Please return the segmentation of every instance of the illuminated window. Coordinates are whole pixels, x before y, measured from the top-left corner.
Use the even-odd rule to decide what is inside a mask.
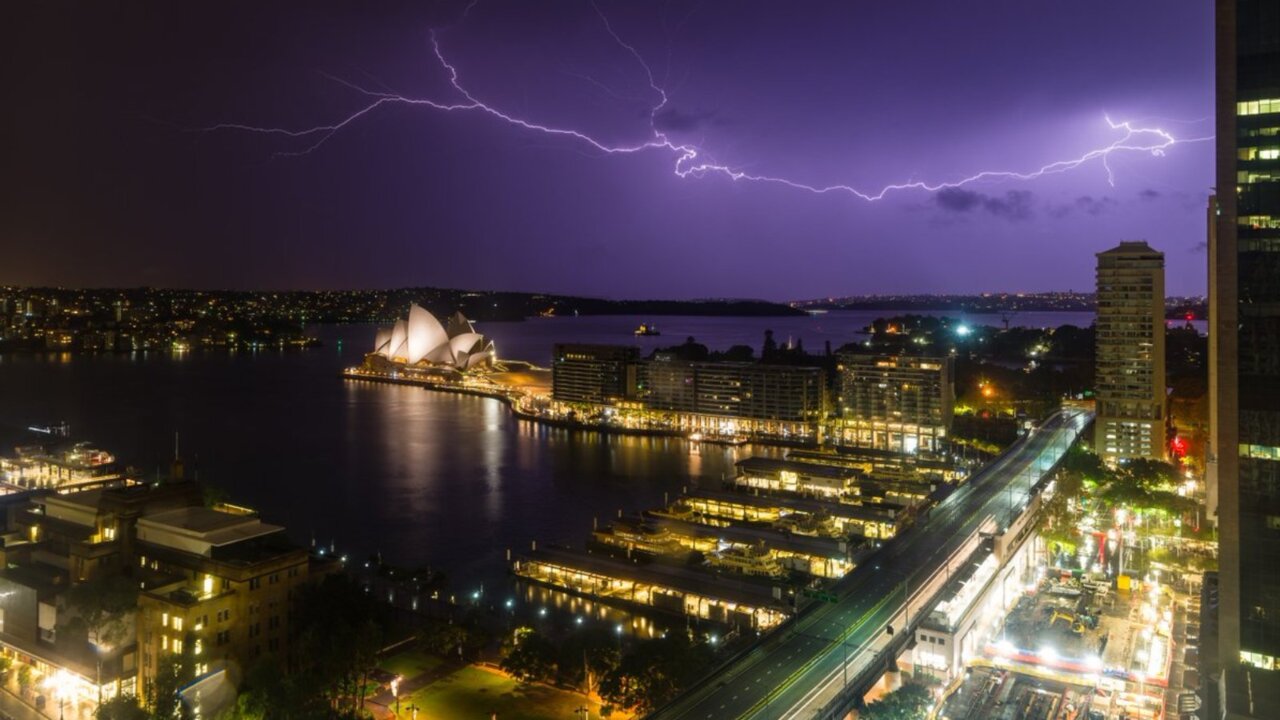
[[[1241,661],[1246,664],[1263,669],[1269,670],[1280,669],[1280,662],[1277,658],[1259,653],[1255,653],[1246,651],[1241,651]]]
[[[169,639],[167,635],[162,635],[162,650],[166,652],[169,648]]]
[[[169,625],[169,615],[166,611],[162,616],[162,626],[167,628]]]
[[[203,591],[205,595],[211,595],[213,592],[214,580],[211,575],[206,575],[203,581]]]
[[[173,629],[180,632],[183,628],[183,618],[179,617],[173,617]]]
[[[172,643],[172,648],[174,653],[181,653],[183,644],[181,639],[175,638]]]
[[[1280,460],[1280,447],[1260,445],[1244,444],[1240,444],[1239,449],[1240,456],[1254,459],[1273,460]]]
[[[1237,114],[1243,116],[1265,114],[1280,112],[1280,99],[1261,99],[1263,100],[1243,101],[1237,103]]]

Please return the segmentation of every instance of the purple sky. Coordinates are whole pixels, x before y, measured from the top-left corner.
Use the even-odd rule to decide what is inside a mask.
[[[637,59],[613,39],[590,4],[480,1],[463,17],[464,2],[398,6],[296,4],[292,9],[269,3],[9,3],[0,9],[0,39],[9,50],[0,195],[0,283],[220,287],[324,288],[435,285],[643,297],[737,296],[788,299],[864,293],[1092,289],[1094,252],[1137,237],[1166,252],[1170,294],[1204,292],[1204,204],[1212,178],[1212,143],[1174,144],[1160,158],[1145,152],[1112,152],[1113,187],[1101,160],[1034,180],[989,179],[936,193],[909,188],[872,203],[840,191],[823,194],[724,176],[679,177],[671,148],[609,155],[576,138],[524,129],[474,109],[450,112],[389,102],[350,123],[308,154],[285,158],[322,137],[195,130],[225,122],[294,130],[339,122],[376,99],[325,77],[336,76],[373,92],[466,104],[431,50],[431,28],[472,96],[501,112],[546,126],[575,130],[611,147],[652,141],[649,111],[659,101]],[[1122,138],[1103,118],[1162,128],[1180,139],[1212,136],[1212,3],[1135,0],[936,2],[728,2],[601,3],[617,34],[644,56],[669,98],[657,125],[672,145],[697,146],[700,161],[813,186],[845,184],[871,195],[896,182],[953,182],[985,170],[1025,172],[1082,156]]]

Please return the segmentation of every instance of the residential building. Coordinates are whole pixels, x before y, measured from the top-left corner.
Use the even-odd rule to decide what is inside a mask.
[[[146,699],[164,662],[184,662],[191,677],[212,677],[227,669],[234,678],[261,656],[288,657],[290,603],[294,590],[316,574],[309,551],[288,541],[282,527],[262,522],[251,510],[225,504],[206,508],[201,485],[172,480],[158,485],[133,483],[60,494],[43,489],[4,497],[5,536],[0,558],[0,647],[44,677],[61,674],[72,689],[75,702],[96,704],[100,689],[103,699],[127,692]],[[140,587],[135,610],[119,620],[129,631],[110,644],[60,635],[78,613],[68,591],[79,584],[98,582],[119,576]]]
[[[949,358],[847,354],[842,356],[838,369],[840,376],[840,395],[839,442],[849,445],[908,454],[939,452],[951,428],[955,393],[953,361]]]
[[[1150,248],[1145,241],[1124,241],[1114,248],[1097,254],[1096,380],[1097,418],[1095,424],[1095,446],[1099,455],[1109,463],[1135,458],[1163,459],[1165,455],[1166,382],[1165,377],[1164,255]]]
[[[823,368],[746,362],[708,361],[686,361],[668,353],[657,353],[654,358],[642,364],[640,398],[647,412],[663,414],[672,425],[683,429],[729,435],[744,433],[813,438],[826,412],[826,392]]]
[[[1218,667],[1203,668],[1206,675],[1219,677],[1219,706],[1210,710],[1216,718],[1280,718],[1280,3],[1275,0],[1216,0],[1216,101],[1217,214],[1213,237],[1210,303],[1215,308],[1213,334],[1215,410],[1211,447],[1216,452],[1220,556],[1218,582]]]
[[[555,402],[571,405],[613,405],[636,398],[639,349],[631,346],[588,344],[557,344],[554,348],[552,371],[552,397]]]
[[[138,600],[139,667],[144,690],[160,670],[160,664],[188,653],[197,677],[222,669],[244,668],[263,656],[285,657],[287,651],[290,604],[294,589],[307,582],[309,575],[309,552],[285,539],[283,527],[265,523],[249,512],[190,506],[145,516],[137,520],[136,566],[144,576],[152,578]]]

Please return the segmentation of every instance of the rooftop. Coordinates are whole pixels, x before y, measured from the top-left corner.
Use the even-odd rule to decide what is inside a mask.
[[[264,523],[255,516],[226,512],[198,506],[173,509],[145,516],[138,521],[139,539],[151,543],[176,547],[207,555],[213,547],[219,547],[233,544],[282,531],[283,527]]]
[[[709,490],[698,490],[687,495],[690,499],[698,498],[753,507],[786,509],[813,514],[824,513],[832,517],[860,520],[872,520],[892,522],[897,512],[903,509],[902,505],[887,503],[870,503],[859,505],[797,497],[787,497],[775,495],[760,495],[743,492],[728,492]]]
[[[656,562],[643,565],[565,548],[553,547],[525,553],[527,559],[537,562],[550,563],[594,574],[660,586],[754,607],[767,607],[790,610],[789,603],[772,595],[777,582],[755,581],[744,578],[728,577],[685,566],[678,566]]]
[[[804,476],[838,479],[847,479],[859,477],[863,474],[859,469],[843,466],[819,464],[818,463],[760,457],[751,457],[735,463],[742,472],[767,473],[777,473],[788,471]]]

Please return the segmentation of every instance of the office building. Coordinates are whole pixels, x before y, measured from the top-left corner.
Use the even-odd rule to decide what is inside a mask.
[[[1216,454],[1220,551],[1218,584],[1218,667],[1205,669],[1218,677],[1220,694],[1214,716],[1228,718],[1280,718],[1280,3],[1275,0],[1216,0],[1216,95],[1217,215],[1213,238],[1210,302],[1215,309],[1213,326],[1215,412],[1211,446]]]
[[[1097,255],[1096,379],[1097,418],[1095,424],[1095,448],[1104,461],[1114,463],[1134,458],[1163,459],[1165,455],[1165,421],[1166,405],[1164,293],[1164,256],[1141,241],[1127,241]]]
[[[842,356],[839,367],[840,395],[839,442],[849,445],[908,454],[939,452],[951,428],[955,393],[953,363],[951,359],[907,356],[851,355]]]
[[[636,398],[639,348],[629,346],[586,344],[557,344],[554,348],[552,372],[552,397],[555,402],[571,405],[614,405]]]

